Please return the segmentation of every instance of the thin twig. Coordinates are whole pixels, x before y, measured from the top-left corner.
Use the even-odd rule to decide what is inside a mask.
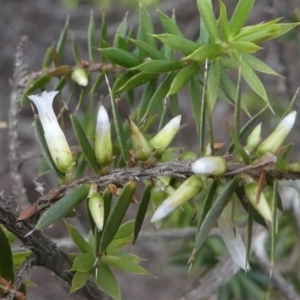
[[[28,65],[24,61],[24,48],[27,43],[27,36],[22,36],[16,51],[14,66],[14,72],[12,80],[12,90],[10,99],[9,122],[8,120],[9,134],[9,153],[10,173],[13,183],[14,188],[13,192],[18,198],[18,205],[23,208],[28,205],[28,201],[22,178],[20,174],[19,168],[20,164],[19,141],[18,131],[19,115],[21,108],[21,101],[23,97],[23,88],[18,84],[24,76]]]

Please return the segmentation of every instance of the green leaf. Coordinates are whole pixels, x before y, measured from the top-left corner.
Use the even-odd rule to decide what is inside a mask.
[[[229,130],[229,134],[231,138],[237,153],[242,159],[245,164],[249,164],[251,163],[251,159],[247,152],[245,150],[243,146],[242,146],[239,138],[237,138],[237,134],[235,134],[230,131]]]
[[[200,227],[196,237],[196,244],[195,248],[197,252],[201,247],[205,241],[209,232],[214,224],[215,224],[220,214],[232,196],[237,186],[239,181],[237,177],[234,177],[226,186],[222,188],[222,192],[220,193],[208,212],[205,217]]]
[[[207,89],[208,87],[207,93],[210,104],[210,107],[212,113],[214,107],[217,100],[218,95],[219,91],[220,73],[220,60],[218,59],[213,59],[211,63],[208,75],[207,84]]]
[[[74,271],[87,272],[93,269],[95,260],[95,256],[93,252],[86,252],[88,253],[79,254],[75,259],[72,266],[71,270]]]
[[[250,67],[255,70],[260,72],[273,75],[279,76],[281,76],[266,64],[265,63],[254,56],[249,54],[243,53],[242,55],[243,59],[247,62]]]
[[[235,9],[232,17],[230,21],[230,25],[229,29],[231,37],[235,37],[238,33],[239,34],[247,19],[252,9],[255,0],[239,0],[239,1]]]
[[[103,256],[101,260],[104,264],[106,264],[111,267],[113,267],[119,270],[135,274],[144,275],[150,275],[148,271],[139,265],[132,261],[132,260],[115,256],[107,255],[108,256]]]
[[[146,83],[147,82],[159,76],[157,75],[159,74],[140,72],[142,73],[139,73],[130,78],[124,85],[117,90],[113,91],[116,93],[120,93],[121,91],[125,91],[134,89],[136,87]]]
[[[256,75],[254,71],[244,59],[242,57],[241,63],[242,71],[242,75],[244,79],[247,83],[253,90],[256,93],[268,104],[272,111],[264,86],[257,75]]]
[[[107,38],[107,22],[106,11],[104,10],[102,10],[102,18],[100,30],[101,32],[100,43],[100,47],[105,49],[104,44],[106,44]]]
[[[24,91],[24,94],[29,95],[38,89],[43,89],[46,84],[52,79],[52,76],[49,74],[47,73],[39,77],[30,83],[29,87]]]
[[[238,52],[249,53],[253,53],[261,49],[263,49],[262,48],[253,43],[249,42],[239,41],[234,41],[229,44],[229,45],[232,50],[237,50]]]
[[[112,90],[114,93],[122,88],[132,77],[136,75],[136,72],[131,70],[128,70],[124,72],[124,73],[117,77],[112,88]]]
[[[14,252],[13,255],[13,262],[14,268],[17,268],[21,266],[27,257],[29,257],[32,253],[32,252],[28,250],[26,251]]]
[[[195,51],[184,59],[191,60],[195,60],[200,62],[204,62],[207,59],[212,59],[216,57],[221,55],[223,53],[223,49],[221,44],[207,44],[200,47]]]
[[[143,120],[153,111],[154,107],[161,103],[167,96],[167,94],[170,88],[172,81],[174,77],[173,73],[168,73],[170,74],[166,75],[164,79],[161,83],[157,88],[150,100],[145,114],[142,119]]]
[[[135,220],[129,220],[121,225],[118,230],[115,236],[115,239],[121,239],[130,236],[131,238],[133,233],[135,222]]]
[[[129,68],[131,68],[141,64],[143,61],[141,58],[133,54],[118,48],[114,47],[111,47],[107,48],[103,48],[97,49],[114,63]]]
[[[67,17],[64,28],[63,29],[59,37],[56,48],[58,56],[58,58],[60,58],[62,54],[65,44],[67,38],[69,23],[69,17]]]
[[[226,7],[222,1],[223,0],[219,0],[220,12],[219,18],[220,28],[224,39],[226,43],[228,43],[230,34],[229,31],[229,26],[228,22],[227,11]]]
[[[153,59],[163,59],[165,58],[163,54],[155,48],[143,41],[139,40],[129,39],[132,43],[136,45],[140,50],[148,56]]]
[[[176,50],[180,51],[186,55],[188,55],[192,53],[197,50],[200,46],[200,45],[192,41],[182,37],[171,34],[156,34],[158,35],[153,35],[154,37],[159,39],[160,40],[166,45]]]
[[[77,43],[73,35],[72,40],[72,50],[74,58],[76,62],[76,64],[78,64],[79,66],[80,62],[80,57],[78,48]]]
[[[216,19],[213,12],[211,0],[197,0],[197,3],[200,14],[203,19],[203,23],[204,22],[209,33],[210,37],[214,43],[220,43],[221,41],[219,35],[219,33],[217,24]]]
[[[134,225],[133,244],[135,244],[141,229],[144,222],[144,218],[145,218],[149,203],[151,190],[153,186],[153,182],[151,181],[149,181],[145,188],[140,201],[137,213],[136,214]]]
[[[40,218],[38,222],[34,228],[40,230],[53,224],[57,221],[61,219],[82,201],[85,200],[89,192],[90,186],[89,184],[84,184],[75,189],[67,194],[49,208]]]
[[[102,253],[106,251],[106,249],[115,236],[127,211],[137,186],[137,182],[131,180],[126,183],[120,196],[117,202],[109,215],[105,226],[102,235],[100,243],[100,247],[99,249]]]
[[[41,150],[44,158],[48,166],[51,170],[57,177],[57,178],[62,179],[64,178],[64,174],[59,171],[54,163],[45,139],[44,132],[39,116],[36,113],[34,116],[34,128],[36,139]]]
[[[172,83],[168,93],[167,96],[169,96],[176,93],[182,89],[190,80],[192,76],[196,74],[197,70],[198,72],[200,68],[198,62],[194,62],[196,61],[190,63],[179,71],[179,72],[175,77]]]
[[[118,27],[116,33],[114,37],[113,46],[117,48],[120,48],[120,37],[123,38],[125,38],[127,29],[127,17],[128,13],[126,13],[122,21]],[[106,39],[107,41],[107,36]],[[105,48],[107,48],[106,46]]]
[[[101,72],[95,81],[90,91],[90,95],[91,94],[95,93],[96,90],[103,81],[104,81],[105,77],[105,72]]]
[[[46,69],[51,65],[53,57],[53,47],[51,46],[50,48],[49,46],[44,56],[43,62],[42,65],[42,69]]]
[[[201,108],[201,87],[199,81],[198,74],[194,74],[196,75],[193,75],[189,83],[189,91],[191,102],[193,115],[194,117],[197,129],[198,133],[199,131],[199,127],[200,123],[199,120]]]
[[[109,245],[107,249],[107,253],[112,254],[118,251],[124,247],[125,246],[132,242],[132,235],[122,238],[114,239]]]
[[[117,282],[113,274],[110,270],[105,264],[101,263],[100,264],[99,270],[98,272],[98,276],[96,279],[97,284],[112,297],[116,300],[121,300],[121,296],[119,287]]]
[[[74,243],[81,252],[84,253],[91,252],[92,250],[91,246],[90,246],[87,242],[78,231],[75,227],[70,224],[65,220],[64,221],[66,226],[68,230],[68,232]]]
[[[157,49],[157,45],[156,40],[152,35],[154,32],[154,28],[149,14],[145,8],[140,1],[139,14],[139,22],[141,30],[142,36],[143,36],[143,40],[152,47],[156,49]]]
[[[131,69],[149,73],[160,73],[167,72],[179,69],[181,69],[185,64],[182,60],[170,59],[157,59],[159,60],[155,60],[147,61],[145,62],[140,65],[133,68]]]
[[[176,23],[175,19],[169,17],[161,11],[158,8],[158,13],[163,27],[166,32],[170,34],[183,37],[183,35],[179,28],[178,27]]]
[[[82,150],[84,155],[92,169],[98,174],[100,172],[100,168],[97,163],[96,160],[94,151],[90,145],[90,144],[86,135],[81,125],[75,116],[71,113],[69,115],[76,138]]]
[[[73,279],[72,280],[71,291],[70,291],[71,293],[74,292],[79,289],[85,285],[90,276],[90,271],[84,272],[77,271],[74,275]]]
[[[88,29],[88,46],[89,58],[91,62],[94,62],[94,56],[95,38],[95,24],[94,19],[93,12],[91,9],[90,16],[89,24]]]
[[[13,258],[9,241],[1,227],[0,228],[0,246],[1,244],[0,251],[0,276],[7,280],[8,281],[14,282],[14,281]]]

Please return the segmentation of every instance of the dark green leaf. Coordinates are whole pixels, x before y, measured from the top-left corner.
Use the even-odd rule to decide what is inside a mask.
[[[200,47],[191,54],[185,58],[188,60],[195,60],[200,62],[204,62],[207,59],[212,59],[216,57],[221,55],[223,53],[223,49],[221,44],[207,44]]]
[[[159,10],[157,10],[162,24],[165,31],[170,34],[183,37],[183,35],[179,28],[178,27],[176,23],[175,19],[169,17],[161,11]]]
[[[129,39],[132,43],[136,45],[142,52],[148,56],[153,59],[163,59],[165,58],[163,54],[155,48],[143,41],[139,40]]]
[[[72,278],[71,293],[74,292],[84,286],[87,281],[88,280],[90,276],[90,271],[84,272],[77,271],[74,275],[73,280]]]
[[[94,62],[94,56],[95,38],[95,24],[94,20],[93,11],[90,12],[90,17],[88,29],[88,46],[89,58],[91,62]]]
[[[143,40],[152,47],[156,49],[157,49],[157,45],[156,40],[152,35],[154,32],[154,28],[149,14],[140,1],[139,16],[139,22],[141,30],[141,33],[143,37]]]
[[[58,58],[60,58],[62,54],[65,44],[67,38],[69,23],[69,17],[67,17],[65,25],[59,37],[59,39],[57,43],[56,50],[57,50]]]
[[[7,280],[8,281],[14,282],[14,281],[13,258],[9,241],[1,227],[0,228],[0,276]]]
[[[157,60],[153,60],[147,61],[138,66],[134,67],[133,70],[136,70],[148,73],[160,73],[167,72],[179,69],[181,69],[185,64],[182,60],[168,59],[159,59]]]

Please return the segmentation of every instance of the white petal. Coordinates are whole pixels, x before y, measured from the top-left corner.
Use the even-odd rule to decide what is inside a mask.
[[[96,129],[98,134],[100,134],[107,130],[110,126],[109,117],[106,110],[105,109],[103,105],[100,105],[98,112],[97,118],[97,122]]]

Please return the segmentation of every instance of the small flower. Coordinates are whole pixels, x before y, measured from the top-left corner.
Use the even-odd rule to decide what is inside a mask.
[[[296,111],[293,111],[293,112],[289,114],[280,122],[272,133],[258,146],[257,153],[260,157],[261,156],[268,152],[275,153],[276,153],[287,137],[294,125],[296,119],[296,115],[297,115]]]
[[[178,207],[192,198],[197,194],[198,194],[201,189],[203,185],[202,181],[200,177],[196,175],[192,175],[194,176],[191,176],[180,185],[178,189],[174,191],[174,193],[169,196],[157,209],[153,215],[151,219],[152,223],[162,219],[164,218]]]
[[[111,137],[111,131],[108,114],[107,113],[103,105],[100,105],[98,112],[97,119],[96,129],[95,144],[95,153],[96,159],[100,166],[104,166],[108,165],[111,161],[113,156],[112,142]]]
[[[191,164],[191,168],[192,172],[196,174],[211,175],[221,175],[225,173],[227,168],[227,164],[225,159],[223,157],[215,156],[208,156],[200,158]]]
[[[178,115],[172,119],[154,136],[149,142],[152,147],[155,148],[157,154],[159,155],[163,154],[163,153],[169,145],[178,131],[180,126],[181,119],[181,115]]]
[[[145,137],[144,137],[142,133],[133,121],[130,121],[130,125],[132,142],[134,153],[137,159],[143,161],[147,160],[150,156],[152,151],[152,149],[149,144]]]
[[[87,86],[88,82],[88,78],[86,72],[81,68],[75,68],[72,72],[71,77],[77,84],[83,86]]]
[[[57,119],[53,110],[52,104],[55,97],[58,93],[58,91],[45,91],[41,94],[37,95],[32,95],[28,96],[31,101],[33,101],[37,109],[38,109],[39,117],[43,127],[44,133],[48,148],[54,163],[60,172],[66,173],[73,161],[71,151],[64,134],[59,125]]]
[[[257,125],[248,137],[247,140],[246,145],[246,149],[250,152],[248,153],[253,153],[256,149],[260,143],[261,141],[261,123]]]
[[[97,192],[90,196],[88,203],[89,210],[93,219],[98,230],[101,231],[103,230],[104,220],[104,200],[102,196]]]
[[[238,267],[243,269],[247,271],[251,270],[249,264],[246,259],[246,251],[245,246],[240,233],[237,227],[235,226],[233,218],[233,200],[230,200],[222,212],[217,222],[218,227],[222,238],[233,260]]]

